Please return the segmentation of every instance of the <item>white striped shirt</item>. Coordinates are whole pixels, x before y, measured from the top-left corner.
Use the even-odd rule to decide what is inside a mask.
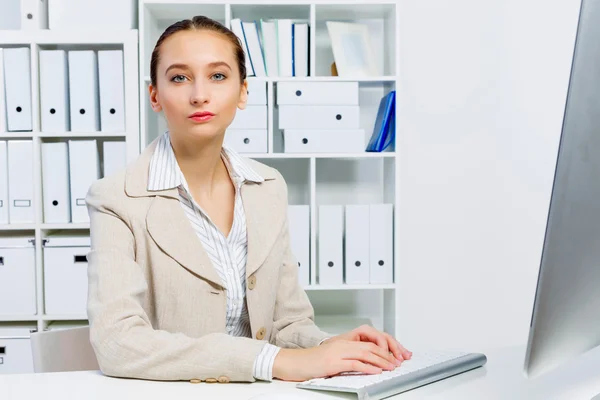
[[[184,176],[180,169],[171,145],[169,131],[160,138],[151,160],[149,170],[148,190],[153,191],[177,188],[181,205],[190,222],[227,290],[226,329],[229,335],[241,337],[251,337],[251,330],[246,300],[246,287],[245,274],[247,258],[247,240],[246,219],[240,193],[241,187],[245,182],[264,182],[263,178],[248,166],[237,153],[226,147],[222,148],[221,155],[235,188],[234,217],[230,232],[226,237],[194,200]],[[253,374],[256,379],[265,380],[272,380],[272,372],[274,360],[280,348],[276,346],[266,343],[254,362]]]

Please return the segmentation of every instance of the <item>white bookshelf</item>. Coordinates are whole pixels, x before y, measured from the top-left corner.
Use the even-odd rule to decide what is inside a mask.
[[[333,82],[350,81],[359,83],[360,125],[368,136],[372,133],[380,99],[391,90],[399,89],[399,7],[396,1],[336,1],[265,1],[139,0],[140,61],[139,68],[140,108],[140,144],[143,148],[167,129],[164,118],[150,109],[148,97],[151,53],[157,40],[166,27],[179,20],[204,15],[219,21],[229,28],[232,18],[239,18],[243,21],[284,18],[309,23],[309,77],[249,77],[248,79],[266,83],[267,88],[268,128],[268,152],[245,155],[278,169],[287,180],[289,192],[289,205],[310,205],[310,260],[311,284],[305,287],[319,318],[355,317],[357,321],[371,320],[374,326],[393,334],[399,331],[400,321],[396,316],[399,309],[399,264],[394,262],[395,283],[382,285],[371,284],[357,285],[320,285],[318,279],[317,256],[317,206],[327,204],[394,203],[394,232],[398,232],[399,167],[398,154],[394,151],[379,153],[283,153],[282,136],[278,128],[277,107],[274,100],[279,82]],[[382,67],[381,76],[367,77],[344,77],[330,76],[330,66],[334,59],[325,23],[329,20],[363,22],[369,25],[375,54]],[[394,260],[398,259],[398,235],[394,234]],[[398,133],[401,118],[396,108]],[[396,144],[400,140],[396,133]]]
[[[47,315],[44,311],[44,272],[42,239],[59,232],[82,234],[89,234],[89,224],[44,224],[42,196],[42,178],[41,145],[47,141],[64,141],[74,138],[88,138],[102,140],[116,140],[125,141],[128,162],[136,158],[139,153],[140,143],[139,126],[138,31],[134,30],[123,31],[67,32],[43,30],[15,30],[11,31],[0,31],[0,48],[11,47],[29,47],[31,51],[31,75],[33,130],[29,132],[0,132],[0,140],[19,139],[33,140],[34,178],[32,184],[34,188],[34,210],[35,222],[30,224],[16,224],[0,225],[0,236],[22,236],[34,238],[35,261],[36,297],[37,314],[33,315],[0,315],[0,326],[25,325],[32,329],[43,330],[53,321],[84,321],[88,318],[84,315]],[[38,51],[54,49],[73,50],[105,50],[118,49],[123,50],[124,62],[125,103],[126,115],[124,132],[111,133],[103,132],[41,132]]]

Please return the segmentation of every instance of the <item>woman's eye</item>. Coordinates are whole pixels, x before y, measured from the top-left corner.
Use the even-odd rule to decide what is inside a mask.
[[[216,73],[212,76],[213,78],[214,79],[218,81],[224,80],[227,77],[224,74],[220,73]]]
[[[175,75],[171,80],[171,81],[179,83],[180,82],[182,82],[187,79],[185,76],[181,75]]]

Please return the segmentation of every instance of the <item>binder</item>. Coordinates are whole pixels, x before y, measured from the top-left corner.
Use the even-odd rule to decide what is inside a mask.
[[[324,285],[341,285],[343,282],[343,205],[320,205],[318,217],[318,262],[319,284]]]
[[[0,225],[7,224],[9,223],[8,182],[8,169],[7,146],[7,141],[0,141]]]
[[[84,51],[68,51],[69,76],[70,114],[71,126],[71,130],[77,132],[92,132],[99,131],[100,124],[99,111],[98,79],[97,66],[97,56],[95,51],[82,50]]]
[[[33,144],[32,140],[8,140],[8,182],[9,204],[9,223],[13,224],[24,223],[34,223],[34,203],[33,194],[34,190],[33,185]]]
[[[98,51],[98,68],[99,82],[100,104],[101,128],[102,132],[125,132],[125,126],[124,73],[123,54],[122,50],[107,50],[103,51]]]
[[[345,283],[350,284],[368,284],[370,280],[370,270],[369,265],[370,261],[369,246],[369,227],[370,223],[369,218],[369,205],[346,205],[345,210],[345,262],[344,266],[345,278]]]
[[[276,21],[266,21],[261,18],[261,34],[263,49],[265,60],[266,72],[268,76],[275,77],[279,76],[279,70],[278,65],[279,61],[278,56],[277,33]]]
[[[242,22],[243,31],[246,43],[248,48],[250,59],[255,76],[260,77],[266,76],[265,64],[261,46],[258,35],[257,27],[255,22]]]
[[[365,145],[365,135],[363,129],[283,129],[284,153],[363,153]]]
[[[312,105],[281,105],[279,108],[279,129],[360,129],[360,106],[338,105],[318,106]]]
[[[284,77],[289,77],[293,76],[292,60],[293,56],[292,35],[292,19],[279,19],[276,21],[277,29],[277,42],[279,66],[279,76]]]
[[[245,57],[246,76],[254,76],[255,74],[251,63],[247,44],[244,36],[244,32],[241,19],[237,18],[231,19],[231,29],[238,38],[244,51]]]
[[[68,147],[66,142],[58,142],[56,143],[42,143],[41,147],[42,155],[42,182],[44,222],[49,223],[71,223],[70,187],[69,189],[69,166]]]
[[[394,241],[393,222],[393,204],[371,204],[369,212],[370,216],[369,241],[370,245],[370,283],[375,284],[388,284],[393,283],[393,245]]]
[[[87,210],[85,199],[90,186],[100,177],[99,159],[96,140],[68,140],[69,160],[70,193],[71,217],[73,223],[84,223],[89,222],[89,216]]]
[[[0,48],[0,133],[7,131],[6,114],[5,90],[4,79],[4,64],[3,60],[4,56],[3,50],[4,49]]]
[[[304,23],[295,23],[292,25],[293,33],[293,76],[297,76],[304,77],[308,76],[308,61],[309,43],[308,24]]]
[[[4,66],[7,118],[8,131],[32,131],[32,115],[30,53],[30,48],[5,48],[3,52],[4,54]]]
[[[394,141],[395,135],[395,91],[392,91],[381,99],[372,135],[367,146],[366,151],[371,152],[380,152],[384,150]]]
[[[62,50],[43,50],[39,52],[40,75],[41,130],[44,132],[66,132],[70,130],[69,95],[69,84],[67,57],[66,51]]]
[[[20,13],[20,0],[1,0],[2,7],[1,5],[2,12],[0,12],[0,30],[18,30],[21,28]]]
[[[308,205],[288,205],[288,211],[290,244],[291,250],[298,264],[298,274],[299,284],[307,287],[310,283],[310,217]]]
[[[33,30],[48,29],[48,1],[38,0],[21,0],[21,10],[20,14],[21,22],[21,30]]]
[[[108,141],[103,143],[103,177],[106,177],[112,175],[121,170],[125,168],[126,164],[126,143],[123,141]]]

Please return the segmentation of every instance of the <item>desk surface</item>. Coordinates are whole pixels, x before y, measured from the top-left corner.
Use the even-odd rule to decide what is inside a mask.
[[[295,388],[295,384],[287,382],[258,382],[250,384],[192,384],[188,382],[162,382],[112,378],[104,376],[98,371],[38,374],[0,375],[0,399],[92,400],[141,399],[147,400],[184,399],[249,399],[262,393],[278,394],[277,398],[285,400],[285,393],[300,391],[306,395],[307,400],[356,399],[356,395],[308,391]],[[395,396],[389,399],[402,400],[431,399],[436,400],[502,399],[589,400],[595,395],[600,393],[600,348],[587,353],[537,379],[527,380],[522,372],[524,347],[512,347],[485,352],[489,360],[484,367]]]

